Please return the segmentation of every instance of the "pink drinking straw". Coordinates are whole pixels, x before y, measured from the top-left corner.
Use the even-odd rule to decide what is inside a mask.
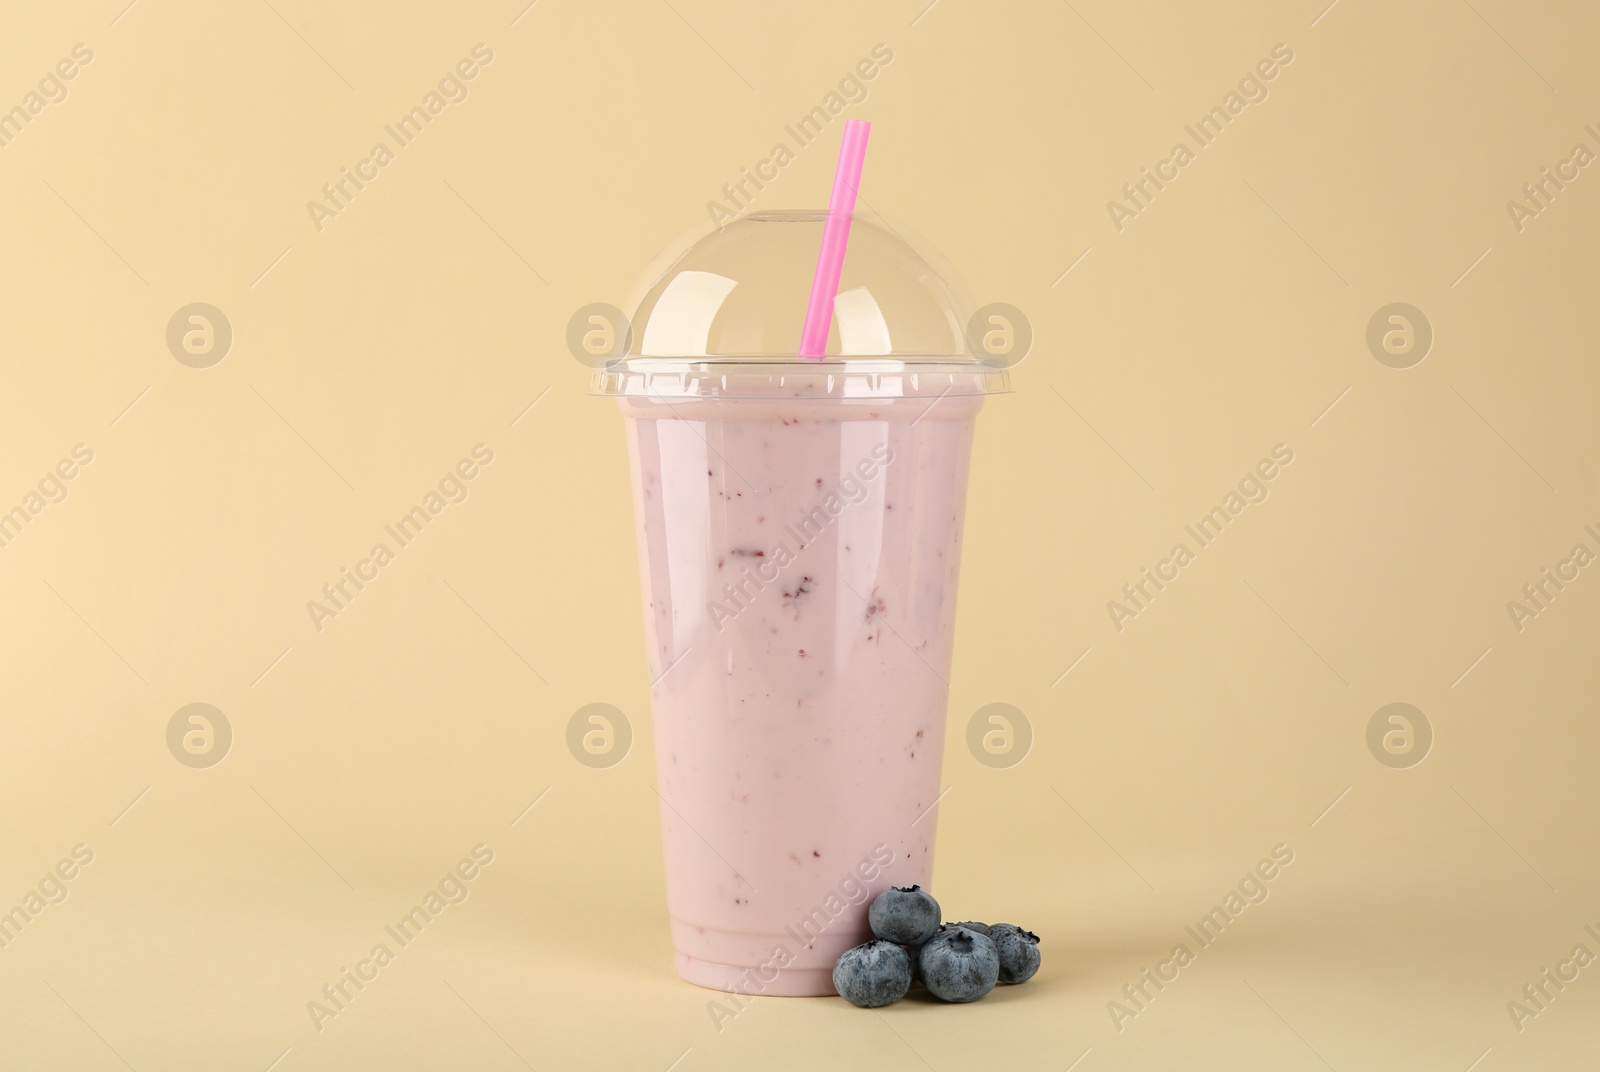
[[[798,354],[809,359],[820,359],[824,356],[849,235],[871,124],[867,121],[852,119],[846,121],[818,260]]]

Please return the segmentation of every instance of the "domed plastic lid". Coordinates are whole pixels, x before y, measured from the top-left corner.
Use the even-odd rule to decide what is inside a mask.
[[[828,379],[830,386],[823,394],[863,397],[939,394],[991,394],[1010,390],[1004,361],[993,360],[970,343],[968,328],[973,309],[953,270],[932,250],[914,248],[897,226],[873,214],[854,213],[824,359],[797,356],[826,216],[826,211],[785,211],[749,214],[711,232],[690,236],[656,260],[666,268],[648,279],[627,331],[624,351],[595,374],[595,390],[600,394],[706,396],[770,388],[782,396],[798,380]]]

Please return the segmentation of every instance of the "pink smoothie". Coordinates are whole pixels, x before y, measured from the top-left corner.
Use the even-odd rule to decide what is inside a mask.
[[[871,897],[891,885],[930,885],[970,445],[981,396],[951,390],[963,377],[904,376],[900,397],[852,398],[844,377],[818,373],[725,377],[714,399],[641,388],[620,399],[627,422],[644,595],[669,910],[679,975],[702,986],[754,994],[831,995],[831,967],[841,952],[869,937],[865,912]]]

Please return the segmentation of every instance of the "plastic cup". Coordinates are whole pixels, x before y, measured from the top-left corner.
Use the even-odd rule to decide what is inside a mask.
[[[648,286],[633,321],[629,353],[597,374],[597,391],[616,397],[626,418],[645,615],[669,913],[678,974],[703,987],[759,995],[832,995],[831,969],[840,952],[868,938],[867,904],[888,885],[931,884],[969,456],[975,420],[986,395],[1007,389],[1006,374],[966,352],[964,307],[950,274],[870,218],[857,218],[835,308],[829,358],[806,361],[794,352],[825,213],[766,213],[743,218],[693,244]]]

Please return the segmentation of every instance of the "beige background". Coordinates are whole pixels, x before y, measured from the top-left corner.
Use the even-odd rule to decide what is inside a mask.
[[[1593,318],[1600,176],[1586,172],[1518,233],[1505,204],[1600,124],[1599,17],[1588,4],[1448,0],[1190,4],[904,2],[750,6],[712,0],[358,5],[99,1],[14,9],[0,38],[0,104],[9,109],[81,41],[95,57],[1,153],[4,419],[0,421],[0,509],[17,505],[80,442],[95,458],[0,554],[4,759],[0,903],[19,903],[80,842],[95,858],[0,954],[0,1065],[24,1069],[879,1068],[1557,1069],[1582,1067],[1600,1042],[1600,967],[1589,967],[1519,1032],[1506,1005],[1600,926],[1594,705],[1600,581],[1591,567],[1520,633],[1505,606],[1600,523]],[[561,341],[575,308],[624,299],[638,270],[879,42],[895,54],[852,114],[876,123],[863,196],[943,249],[979,298],[1025,309],[1038,343],[982,420],[974,466],[935,889],[952,918],[1013,918],[1045,937],[1039,978],[964,1008],[910,1000],[873,1015],[831,1000],[762,999],[717,1031],[704,993],[672,976],[662,889],[643,644],[620,419]],[[1105,606],[1279,442],[1295,457],[1256,504],[1120,633]],[[305,606],[479,442],[495,456],[456,504],[319,633]],[[496,854],[470,890],[319,1032],[305,1007],[477,843]],[[1296,858],[1254,906],[1120,1032],[1106,1007],[1279,842]],[[1296,57],[1234,124],[1119,234],[1105,207],[1281,41]],[[480,41],[495,55],[452,105],[319,233],[305,208]],[[608,770],[582,767],[564,745],[568,718],[589,702],[613,703],[632,719],[633,751]],[[1424,310],[1436,341],[1415,368],[1385,368],[1364,342],[1373,311],[1400,300]],[[991,701],[1025,711],[1035,737],[1024,763],[993,770],[966,750],[966,721]],[[1365,745],[1372,713],[1398,700],[1424,711],[1436,737],[1425,763],[1390,770]],[[201,300],[224,311],[235,341],[214,368],[180,365],[164,341],[174,311]],[[223,710],[235,736],[223,763],[191,770],[167,750],[167,722],[192,701]],[[760,207],[811,207],[826,198],[836,130],[761,193]]]

